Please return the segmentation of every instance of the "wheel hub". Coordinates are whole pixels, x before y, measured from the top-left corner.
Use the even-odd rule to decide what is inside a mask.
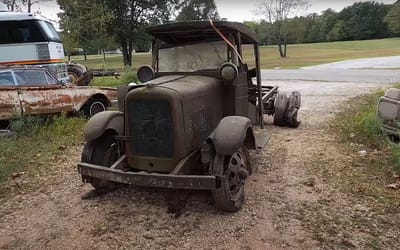
[[[248,175],[247,169],[246,162],[241,152],[236,152],[230,157],[227,172],[228,170],[228,174],[226,175],[228,179],[229,187],[229,191],[233,197],[234,196],[241,193],[240,192],[240,191],[243,186],[244,182]]]

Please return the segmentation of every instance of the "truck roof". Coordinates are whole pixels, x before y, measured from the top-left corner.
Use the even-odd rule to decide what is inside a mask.
[[[13,20],[11,21],[28,20],[44,20],[46,19],[42,17],[31,13],[17,12],[12,12],[6,11],[4,12],[0,12],[0,21],[8,21]]]
[[[220,36],[211,25],[210,21],[189,21],[185,22],[177,22],[153,26],[147,28],[146,31],[153,36],[169,44],[177,44],[206,41],[216,41],[221,40]],[[241,34],[242,42],[244,44],[258,44],[257,34],[245,25],[237,22],[221,21],[213,21],[214,26],[225,35],[239,33]]]

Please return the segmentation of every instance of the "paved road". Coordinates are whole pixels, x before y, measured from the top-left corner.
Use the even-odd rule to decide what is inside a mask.
[[[263,70],[261,71],[263,81],[274,80],[293,80],[312,81],[335,82],[343,82],[366,83],[400,83],[400,70],[366,69],[302,69],[288,70],[278,69],[276,70]]]
[[[400,69],[400,56],[392,56],[388,57],[381,57],[367,58],[348,60],[319,65],[306,67],[302,67],[305,69]]]
[[[285,70],[281,69],[273,70],[262,70],[262,78],[264,81],[273,80],[293,80],[312,81],[335,82],[371,83],[400,83],[400,56],[393,56],[391,57],[380,57],[349,60],[301,68],[302,69],[290,70]]]

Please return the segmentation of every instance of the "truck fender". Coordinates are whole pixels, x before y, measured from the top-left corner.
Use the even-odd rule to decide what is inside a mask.
[[[211,139],[213,143],[215,150],[218,154],[227,155],[231,155],[237,151],[242,147],[245,146],[249,149],[256,149],[255,139],[252,124],[249,118],[240,116],[227,116],[222,119],[219,123],[214,131],[211,135],[209,139]]]
[[[93,141],[103,135],[105,131],[110,129],[115,131],[118,135],[122,135],[123,133],[124,116],[122,112],[116,111],[104,111],[94,115],[94,116],[90,118],[84,129],[84,137],[87,142]]]

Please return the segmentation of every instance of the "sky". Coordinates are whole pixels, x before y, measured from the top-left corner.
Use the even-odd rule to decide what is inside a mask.
[[[257,21],[261,19],[261,18],[255,15],[256,4],[258,0],[215,0],[220,17],[226,18],[230,21]],[[305,13],[301,13],[299,14],[320,13],[329,8],[339,11],[345,7],[353,4],[357,0],[308,0],[310,6]],[[57,20],[57,14],[60,10],[55,0],[41,0],[32,5],[32,11],[39,11],[46,17],[52,20]],[[377,0],[375,1],[387,4],[391,4],[395,2],[395,0]],[[365,1],[367,0],[360,0]]]
[[[230,21],[256,21],[261,19],[255,15],[256,3],[260,0],[215,0],[220,17],[226,18]],[[345,7],[352,5],[355,2],[359,2],[360,0],[356,1],[352,0],[307,0],[310,6],[304,14],[316,13],[320,13],[324,10],[331,8],[337,11],[339,11]],[[374,1],[387,4],[391,4],[395,2],[395,0],[376,0]],[[368,0],[361,0],[362,2]]]

